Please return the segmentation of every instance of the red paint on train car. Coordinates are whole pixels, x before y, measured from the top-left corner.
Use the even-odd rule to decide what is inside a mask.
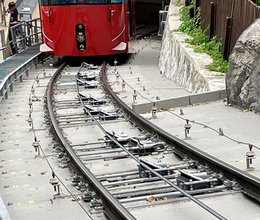
[[[41,21],[42,27],[43,46],[41,49],[52,53],[56,55],[65,56],[87,56],[104,55],[120,53],[126,53],[128,50],[128,27],[127,8],[127,4],[91,4],[87,5],[56,5],[40,6]],[[78,49],[77,40],[82,38],[80,36],[77,38],[76,25],[84,25],[85,30],[84,31],[86,41],[85,44],[85,48]]]

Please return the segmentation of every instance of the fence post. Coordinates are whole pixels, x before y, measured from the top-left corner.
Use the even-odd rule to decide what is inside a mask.
[[[195,11],[193,6],[192,8],[190,8],[189,12],[190,18],[194,18],[195,16]]]
[[[5,99],[8,99],[8,87],[7,83],[9,82],[5,82],[4,86],[5,92]]]
[[[22,31],[21,35],[22,39],[21,38],[22,42],[22,49],[25,49],[26,47],[26,24],[24,21],[21,26],[21,33]]]
[[[215,4],[212,2],[210,2],[210,21],[209,32],[209,36],[211,39],[214,35],[215,31],[215,21],[216,17],[215,10]]]
[[[32,42],[32,41],[31,38],[32,40],[31,33],[31,26],[30,28],[31,24],[27,21],[26,23],[27,33],[27,46],[31,46]]]
[[[185,6],[189,6],[191,2],[189,1],[191,0],[185,0]]]
[[[195,12],[195,15],[197,15],[198,9],[200,6],[200,0],[195,0],[195,10],[194,8]]]
[[[224,51],[223,55],[226,60],[228,59],[230,52],[231,35],[232,33],[232,17],[226,17],[226,25],[225,34],[224,47]]]
[[[194,10],[195,10],[193,6],[192,8],[190,8],[189,12],[190,18],[194,18],[195,14]],[[192,2],[192,0],[185,0],[185,6],[190,6]]]
[[[35,18],[34,22],[34,26],[35,24],[34,29],[35,39],[35,43],[38,43],[39,41],[38,34],[38,30],[37,21]]]
[[[12,41],[11,39],[12,44],[11,47],[13,46],[15,51],[13,52],[17,53],[18,51],[17,42],[16,35],[15,31],[16,31],[14,27],[11,27],[10,29],[11,37]]]
[[[1,44],[3,49],[2,52],[3,56],[3,60],[7,59],[6,58],[6,50],[5,37],[4,30],[1,30]]]

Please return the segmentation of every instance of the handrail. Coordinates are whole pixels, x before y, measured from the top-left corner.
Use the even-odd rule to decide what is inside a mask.
[[[257,0],[248,0],[251,2],[255,5],[257,6],[255,7],[260,7],[260,0],[259,2],[258,0],[259,4],[258,2],[257,4]]]
[[[38,44],[39,42],[41,31],[40,22],[40,18],[36,18],[29,21],[24,21],[11,27],[10,28],[11,39],[10,44],[11,45],[14,47],[14,52],[17,53],[22,49],[23,50],[27,47],[29,47],[35,44]]]
[[[165,25],[167,18],[168,11],[169,7],[167,4],[164,9],[165,10],[160,10],[159,13],[159,26],[158,35],[159,37],[162,36],[164,31]]]
[[[11,92],[13,91],[13,83],[19,78],[21,82],[23,74],[27,74],[25,75],[28,76],[28,71],[34,64],[36,69],[37,68],[38,58],[41,54],[40,52],[34,56],[18,67],[8,75],[1,81],[0,82],[0,103],[4,97],[6,100],[8,97],[8,93],[9,87]]]
[[[14,53],[18,53],[27,48],[34,45],[39,43],[41,38],[41,33],[40,18],[36,18],[31,20],[21,22],[9,28],[9,34],[11,34],[11,41],[9,41],[10,45],[14,47],[13,51]],[[7,59],[6,50],[8,49],[9,45],[6,44],[5,39],[5,35],[4,30],[0,30],[0,34],[1,42],[0,52],[3,51],[3,60]]]

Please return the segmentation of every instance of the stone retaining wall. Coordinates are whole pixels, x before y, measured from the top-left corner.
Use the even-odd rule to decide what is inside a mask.
[[[227,88],[229,101],[233,104],[240,106],[242,108],[247,108],[255,111],[260,112],[260,18],[248,28],[244,31],[238,40],[230,56],[229,61],[229,71],[227,77]]]
[[[163,37],[161,50],[159,62],[159,66],[161,73],[165,75],[166,77],[175,81],[177,85],[181,86],[185,88],[191,92],[198,93],[212,91],[221,90],[225,89],[225,81],[224,76],[220,76],[220,73],[209,71],[204,67],[212,62],[212,60],[207,54],[199,53],[195,53],[191,47],[191,46],[184,42],[189,37],[182,33],[175,32],[181,23],[179,19],[179,9],[181,8],[175,6],[173,1],[169,8],[167,20]]]

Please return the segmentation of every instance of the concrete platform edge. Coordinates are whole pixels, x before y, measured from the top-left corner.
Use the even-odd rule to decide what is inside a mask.
[[[186,96],[164,100],[159,101],[155,102],[156,108],[161,109],[165,109],[174,108],[191,105],[216,101],[226,98],[226,90],[220,90],[218,91],[208,92]],[[132,105],[132,109],[139,114],[141,114],[146,113],[151,111],[153,104],[154,103],[145,103],[141,104],[134,104]]]
[[[10,216],[4,203],[1,196],[0,197],[0,219],[3,220],[11,220]]]

